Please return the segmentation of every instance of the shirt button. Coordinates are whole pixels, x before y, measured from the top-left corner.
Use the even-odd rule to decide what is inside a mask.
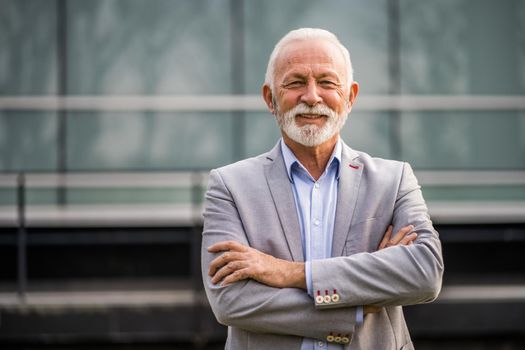
[[[323,346],[324,348],[324,342],[323,341],[319,341],[318,343],[318,347],[322,348]]]
[[[314,221],[314,225],[317,226],[319,226],[320,222],[318,219],[315,219]]]
[[[315,182],[314,187],[318,189],[320,187],[319,183],[316,183]]]

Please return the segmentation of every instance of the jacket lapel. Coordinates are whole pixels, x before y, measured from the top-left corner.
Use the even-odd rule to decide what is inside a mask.
[[[338,189],[336,213],[335,217],[334,232],[332,248],[332,256],[342,256],[344,248],[351,224],[358,197],[359,188],[363,170],[363,164],[359,161],[357,153],[345,144],[343,143],[342,159],[340,167],[340,173]]]
[[[285,164],[281,154],[280,143],[278,143],[270,152],[267,157],[271,162],[265,166],[265,174],[270,190],[288,246],[292,257],[294,261],[304,261],[302,246],[300,229],[295,202],[290,182],[285,168]]]

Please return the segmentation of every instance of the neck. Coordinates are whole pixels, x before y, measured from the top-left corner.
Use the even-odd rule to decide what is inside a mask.
[[[317,146],[309,147],[303,145],[291,139],[284,133],[282,133],[283,139],[285,143],[292,151],[301,164],[306,168],[312,177],[316,180],[318,180],[325,170],[339,137],[338,133],[322,144]]]

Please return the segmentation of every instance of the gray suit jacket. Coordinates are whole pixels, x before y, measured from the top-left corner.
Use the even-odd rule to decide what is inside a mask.
[[[228,327],[227,349],[300,350],[302,336],[322,340],[348,336],[351,341],[345,349],[413,349],[401,306],[433,301],[440,291],[443,268],[440,242],[427,213],[427,209],[415,176],[407,163],[374,158],[343,145],[332,253],[333,258],[312,262],[313,291],[337,291],[338,300],[328,303],[318,303],[303,290],[292,288],[272,288],[252,280],[244,280],[225,287],[213,286],[207,273],[210,262],[218,255],[208,253],[206,248],[215,243],[226,240],[235,240],[282,259],[304,262],[299,225],[291,184],[287,175],[278,143],[270,152],[211,171],[205,203],[202,251],[202,273],[207,296],[217,320]],[[383,234],[392,222],[395,231],[411,223],[419,234],[415,244],[408,246],[397,246],[376,251]],[[366,315],[363,324],[356,325],[356,305],[379,305],[384,307],[380,313]]]

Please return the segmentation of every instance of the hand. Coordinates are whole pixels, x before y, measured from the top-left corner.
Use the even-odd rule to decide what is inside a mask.
[[[378,247],[378,250],[398,245],[409,245],[413,244],[413,242],[417,237],[417,233],[413,232],[414,226],[412,225],[406,226],[402,228],[395,234],[393,238],[391,238],[393,227],[391,224],[388,228],[381,242]]]
[[[306,284],[304,268],[304,263],[292,262],[276,258],[270,255],[261,252],[255,249],[234,241],[225,241],[214,244],[208,248],[208,252],[213,253],[225,252],[211,262],[208,273],[212,278],[211,282],[216,284],[222,281],[221,286],[225,286],[238,281],[246,279],[254,279],[266,285],[279,288],[292,287],[306,289]]]
[[[417,237],[417,233],[412,231],[415,227],[412,225],[406,226],[402,228],[395,234],[393,238],[391,237],[392,235],[393,226],[390,225],[385,233],[383,238],[378,247],[378,250],[398,245],[411,245]],[[380,312],[383,308],[378,306],[372,305],[365,305],[363,308],[364,315]]]

